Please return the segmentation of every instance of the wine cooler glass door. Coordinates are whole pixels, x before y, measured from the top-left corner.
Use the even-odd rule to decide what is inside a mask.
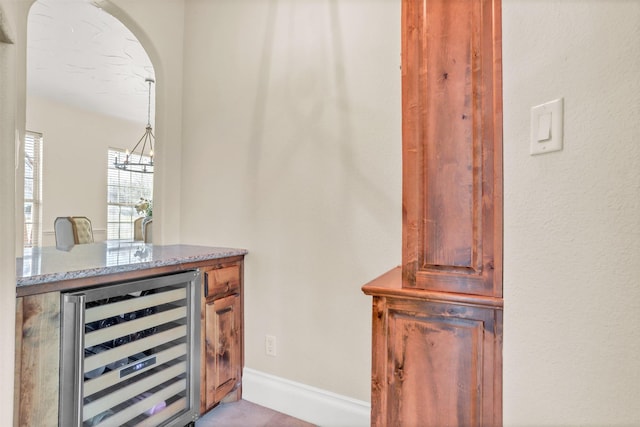
[[[62,340],[59,425],[84,427],[95,426],[180,426],[195,421],[198,415],[199,397],[200,275],[198,270],[62,294]]]

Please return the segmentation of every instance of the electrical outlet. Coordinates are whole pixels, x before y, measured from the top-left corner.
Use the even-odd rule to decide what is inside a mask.
[[[276,357],[276,337],[272,335],[266,335],[265,338],[265,351],[267,355]]]

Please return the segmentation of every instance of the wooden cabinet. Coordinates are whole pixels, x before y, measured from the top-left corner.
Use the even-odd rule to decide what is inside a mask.
[[[399,425],[446,426],[496,426],[497,417],[491,404],[495,385],[493,381],[499,347],[496,339],[499,311],[475,305],[465,305],[446,302],[419,301],[405,299],[387,298],[380,301],[382,311],[387,317],[387,346],[390,350],[388,358],[383,364],[387,366],[389,382],[389,401],[386,410],[389,420],[396,420]]]
[[[14,403],[14,426],[58,426],[60,374],[59,358],[61,343],[61,326],[60,311],[61,291],[75,290],[174,273],[198,268],[201,272],[201,373],[200,412],[204,413],[225,398],[233,400],[241,398],[241,377],[244,360],[243,345],[243,255],[227,257],[109,275],[76,279],[20,289],[16,303],[16,337]]]
[[[498,426],[502,424],[502,110],[501,75],[501,0],[402,0],[403,218],[402,265],[363,287],[364,292],[373,297],[372,426]]]
[[[231,400],[237,400],[241,398],[241,384],[243,360],[243,328],[242,281],[242,262],[237,262],[204,269],[202,273],[203,287],[201,318],[202,318],[201,391],[200,412],[204,413],[216,405],[227,396]]]
[[[423,427],[466,426],[497,426],[501,425],[502,359],[502,318],[501,301],[496,299],[401,288],[401,268],[396,268],[365,286],[367,293],[374,295],[373,312],[372,426],[419,426]]]

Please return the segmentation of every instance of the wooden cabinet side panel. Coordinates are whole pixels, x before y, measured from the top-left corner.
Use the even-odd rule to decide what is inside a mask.
[[[13,426],[18,427],[20,418],[20,400],[21,378],[22,338],[22,328],[23,314],[22,310],[23,304],[23,298],[17,298],[16,301],[15,328],[15,354],[14,377],[14,398],[13,421]]]
[[[388,383],[386,367],[388,355],[387,350],[388,346],[387,341],[387,319],[386,298],[382,297],[373,297],[372,334],[372,370],[371,393],[371,426],[378,427],[383,427],[387,425],[386,420],[386,414],[388,390]]]
[[[55,292],[22,297],[18,301],[18,306],[21,306],[20,317],[16,319],[16,334],[20,335],[15,343],[21,347],[16,350],[17,355],[16,370],[16,387],[19,391],[17,397],[17,411],[15,424],[19,426],[58,426],[58,420],[60,325],[60,293]]]
[[[487,346],[492,346],[492,364],[488,363],[485,364],[483,374],[487,381],[492,381],[491,387],[491,391],[493,398],[484,400],[483,413],[492,415],[491,426],[503,426],[503,358],[503,310],[495,310],[493,313],[494,317],[493,334],[485,337]]]

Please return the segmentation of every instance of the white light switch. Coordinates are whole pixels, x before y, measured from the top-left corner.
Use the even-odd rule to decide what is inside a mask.
[[[539,116],[538,127],[538,139],[537,137],[538,142],[542,142],[550,139],[551,137],[552,113],[544,113]]]
[[[540,154],[562,150],[563,142],[563,99],[560,98],[544,104],[536,106],[531,109],[531,126],[530,149],[530,155]]]

